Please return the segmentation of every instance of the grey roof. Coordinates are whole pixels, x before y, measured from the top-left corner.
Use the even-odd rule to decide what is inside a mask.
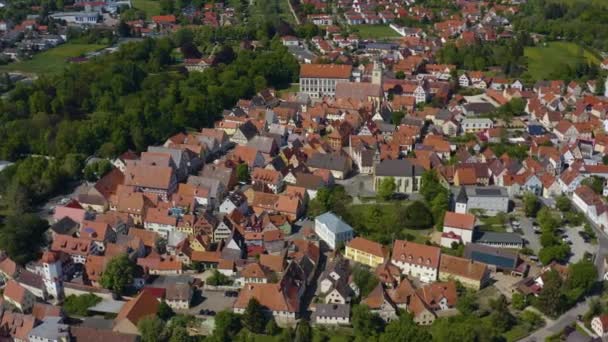
[[[313,315],[315,317],[327,317],[346,318],[350,318],[350,304],[315,304],[315,311]]]
[[[79,230],[79,223],[76,222],[70,218],[66,216],[61,219],[52,225],[51,226],[50,228],[54,233],[62,235],[71,235]]]
[[[396,126],[394,124],[382,121],[376,121],[375,123],[377,127],[381,132],[386,133],[391,133],[395,131],[396,130]]]
[[[241,133],[245,136],[247,140],[250,140],[259,133],[256,127],[251,121],[248,121],[238,127],[237,130],[241,131]]]
[[[458,194],[456,198],[456,202],[459,203],[464,203],[466,204],[468,200],[468,196],[467,198],[465,187],[461,186]]]
[[[419,176],[424,172],[424,169],[418,165],[415,165],[410,162],[411,161],[399,159],[395,160],[387,160],[389,159],[383,161],[376,165],[375,170],[375,174],[378,176],[406,177]]]
[[[308,160],[307,164],[309,167],[323,169],[333,170],[346,171],[347,169],[348,158],[345,156],[337,154],[330,154],[316,153]]]
[[[477,114],[488,113],[492,112],[497,108],[492,105],[493,104],[482,102],[478,103],[470,103],[463,105],[463,106],[467,112],[471,112]]]
[[[476,240],[476,243],[490,244],[499,243],[519,244],[523,244],[523,240],[519,234],[514,233],[492,232],[481,232]]]
[[[220,167],[214,164],[206,164],[200,174],[200,176],[207,178],[216,179],[225,186],[223,187],[228,187],[232,174],[232,169],[225,167]]]
[[[176,283],[169,285],[166,289],[166,299],[171,300],[190,301],[192,294],[191,288],[189,284],[185,283]]]
[[[350,82],[344,82],[336,84],[335,98],[350,98],[359,100],[364,101],[368,99],[368,97],[381,97],[383,92],[382,88],[379,84]]]
[[[44,289],[44,283],[41,276],[35,273],[31,272],[27,270],[23,270],[15,280],[20,284],[29,286],[33,288],[40,289]]]
[[[126,303],[125,301],[120,301],[109,298],[104,298],[103,300],[94,306],[89,308],[88,310],[95,312],[106,313],[111,313],[115,314],[119,313],[122,308]]]
[[[170,155],[173,162],[176,167],[180,167],[182,159],[184,155],[184,151],[179,149],[169,148],[161,146],[149,146],[148,148],[148,152],[165,153]]]
[[[305,173],[296,173],[296,186],[297,186],[312,190],[316,190],[324,186],[324,181],[322,177],[313,174]]]
[[[465,245],[464,256],[465,258],[496,266],[505,269],[514,269],[517,267],[517,263],[519,259],[518,252],[507,249],[504,249],[488,246],[472,243]]]
[[[209,188],[209,195],[213,198],[217,198],[220,181],[216,179],[206,177],[196,176],[190,175],[186,183]]]
[[[69,339],[69,325],[61,323],[62,317],[46,317],[42,323],[34,328],[29,332],[28,336],[32,341],[32,337],[35,337],[52,341],[67,340]]]
[[[497,186],[489,186],[485,187],[467,187],[466,190],[467,195],[469,198],[474,197],[508,197],[508,194],[506,188]]]
[[[274,143],[274,139],[271,137],[264,136],[260,136],[258,135],[249,140],[247,144],[248,147],[251,147],[256,149],[262,153],[267,153],[265,154],[271,153],[273,149],[276,145]]]
[[[353,231],[352,227],[343,221],[337,216],[331,212],[327,212],[323,214],[316,217],[315,220],[319,222],[324,224],[327,228],[335,234],[343,233],[346,232]]]

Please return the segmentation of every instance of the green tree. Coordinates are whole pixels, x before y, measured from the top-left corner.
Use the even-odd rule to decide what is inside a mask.
[[[431,340],[432,338],[428,331],[414,323],[412,316],[413,315],[404,313],[400,315],[398,320],[394,320],[387,325],[385,331],[380,337],[380,342],[408,341],[409,342],[426,342]]]
[[[354,305],[352,311],[352,324],[355,331],[356,336],[361,338],[376,337],[380,334],[384,327],[384,323],[381,318],[377,315],[372,313],[367,306],[363,305]]]
[[[563,312],[567,301],[562,293],[562,287],[563,283],[561,278],[557,271],[552,270],[546,273],[543,287],[535,301],[535,306],[542,312],[552,317],[556,317]]]
[[[240,332],[242,328],[240,316],[230,311],[222,311],[218,312],[215,318],[215,328],[213,331],[213,341],[226,342],[233,341],[235,336]]]
[[[171,307],[164,301],[162,301],[159,305],[158,309],[157,316],[164,321],[168,321],[170,319],[174,316],[175,316],[175,313]]]
[[[137,323],[137,327],[141,337],[141,342],[153,342],[162,341],[164,338],[164,322],[156,316],[151,315],[143,318]]]
[[[240,182],[248,183],[250,180],[250,176],[249,169],[247,165],[243,163],[242,163],[238,165],[236,169],[237,177],[238,178]]]
[[[39,218],[34,214],[22,214],[20,215],[14,215],[7,217],[0,231],[0,248],[6,252],[11,259],[20,265],[24,265],[29,262],[37,259],[39,255],[41,247],[46,244],[46,232],[49,227],[48,222]]]
[[[110,290],[119,295],[123,293],[126,287],[132,284],[135,267],[134,263],[128,258],[127,254],[121,254],[111,259],[101,277],[100,282],[103,287]]]
[[[526,193],[523,199],[524,209],[526,216],[531,217],[535,217],[538,212],[539,211],[541,206],[540,202],[535,194],[531,193]]]
[[[402,119],[405,117],[405,113],[402,111],[393,111],[391,115],[391,120],[392,124],[397,125],[399,125],[400,124]]]
[[[585,292],[589,292],[597,281],[598,276],[597,270],[595,266],[591,261],[585,260],[580,260],[579,262],[569,265],[568,270],[569,268],[568,277],[566,283],[566,287],[570,289],[581,289]]]
[[[396,185],[394,177],[386,177],[381,180],[379,185],[378,188],[377,193],[378,197],[382,200],[386,200],[390,199],[392,195],[395,191],[396,189]]]
[[[543,265],[547,265],[553,261],[561,262],[566,260],[570,252],[570,246],[563,244],[555,245],[547,247],[541,248],[538,255],[539,259]]]
[[[228,285],[232,283],[232,282],[229,277],[221,273],[216,269],[214,269],[212,274],[207,280],[207,284],[214,286]]]
[[[433,216],[427,206],[423,202],[419,201],[414,201],[406,207],[401,216],[401,220],[406,227],[414,229],[423,229],[431,227],[433,224]]]
[[[405,73],[402,71],[398,71],[395,75],[396,78],[399,79],[405,79]]]
[[[507,331],[514,325],[516,321],[515,317],[511,314],[509,310],[507,301],[505,295],[501,295],[496,299],[491,301],[490,306],[492,310],[490,314],[489,319],[493,327],[495,327],[499,332],[503,333]]]
[[[69,295],[64,299],[63,308],[68,315],[83,316],[88,316],[89,314],[88,309],[102,301],[102,298],[97,296],[93,294],[78,295],[80,296],[73,295]]]
[[[522,310],[526,308],[528,305],[528,297],[518,292],[515,292],[512,297],[511,303],[513,307],[514,308],[518,310]]]
[[[601,195],[603,190],[603,187],[604,179],[600,177],[594,176],[583,179],[581,182],[581,185],[585,185],[589,187],[597,194]]]
[[[571,203],[568,197],[564,195],[563,195],[556,197],[556,208],[565,213],[571,210]]]
[[[195,340],[189,335],[187,330],[186,328],[181,326],[176,326],[178,327],[173,327],[172,330],[171,334],[169,338],[169,342],[187,342]]]
[[[295,333],[295,337],[294,341],[297,342],[310,342],[312,339],[312,329],[309,322],[307,322],[309,321],[304,319],[299,322]]]
[[[265,334],[268,335],[273,336],[278,334],[281,330],[278,326],[274,318],[270,318],[267,323],[265,329]]]
[[[257,299],[251,298],[248,303],[242,318],[243,324],[246,327],[251,331],[255,333],[263,333],[266,323],[266,317],[264,313],[264,308]]]
[[[354,283],[356,284],[360,291],[361,297],[363,298],[369,294],[378,284],[378,279],[367,267],[357,264],[353,267],[352,274]]]

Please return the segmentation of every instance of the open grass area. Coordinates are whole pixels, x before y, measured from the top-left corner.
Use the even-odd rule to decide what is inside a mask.
[[[519,324],[517,325],[516,325],[510,330],[504,333],[503,336],[506,340],[507,342],[511,342],[518,341],[527,336],[531,333],[528,326],[524,324]]]
[[[566,65],[572,66],[576,64],[579,60],[584,58],[587,61],[594,64],[599,64],[600,60],[593,54],[576,43],[566,42],[550,42],[543,46],[529,47],[525,48],[524,54],[528,61],[528,68],[527,72],[533,79],[537,80],[550,79],[553,72],[562,68]]]
[[[160,1],[158,0],[132,0],[133,7],[140,10],[145,12],[148,18],[152,17],[153,16],[160,15],[161,11],[160,5]]]
[[[350,27],[363,39],[383,39],[398,38],[401,36],[397,32],[392,29],[387,25],[355,25]]]
[[[91,44],[75,44],[67,43],[56,47],[35,55],[32,59],[0,66],[0,72],[13,72],[17,71],[29,74],[42,74],[55,73],[61,71],[64,67],[68,65],[67,58],[81,56],[87,53],[105,48],[105,45]]]

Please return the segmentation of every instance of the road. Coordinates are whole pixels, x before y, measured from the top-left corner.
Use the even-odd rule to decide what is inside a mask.
[[[576,321],[578,315],[582,315],[586,313],[589,309],[589,302],[593,297],[589,297],[586,301],[579,304],[560,316],[557,320],[549,321],[547,322],[546,326],[540,329],[534,333],[525,338],[519,341],[532,342],[540,342],[545,341],[547,337],[554,335],[560,332],[569,325]]]

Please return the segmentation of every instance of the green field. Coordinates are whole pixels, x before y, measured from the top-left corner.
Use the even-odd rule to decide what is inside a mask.
[[[398,38],[401,36],[397,32],[392,29],[387,25],[355,25],[351,26],[354,32],[357,32],[361,39],[379,39],[394,38]]]
[[[160,1],[156,0],[132,0],[133,7],[140,10],[145,12],[148,18],[152,16],[161,15]]]
[[[67,43],[35,55],[32,59],[0,66],[0,72],[14,72],[16,71],[25,73],[36,74],[55,73],[60,71],[69,64],[66,59],[70,57],[76,57],[84,55],[86,53],[102,49],[106,45],[88,44],[75,44]]]
[[[600,61],[594,54],[574,43],[566,42],[549,42],[545,46],[529,47],[525,48],[524,54],[528,61],[528,73],[533,79],[538,80],[549,79],[554,71],[559,69],[566,65],[573,66],[580,58],[584,58],[589,62],[599,65]]]

